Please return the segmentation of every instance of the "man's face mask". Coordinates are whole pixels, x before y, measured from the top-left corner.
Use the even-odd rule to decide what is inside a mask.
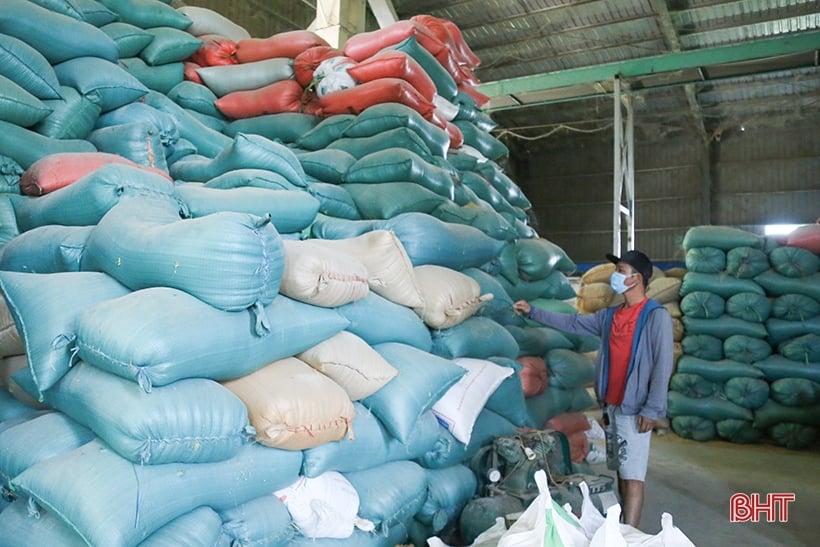
[[[626,285],[626,280],[631,277],[637,275],[636,272],[628,275],[617,271],[613,272],[610,278],[610,285],[613,290],[616,294],[622,294],[632,287]]]

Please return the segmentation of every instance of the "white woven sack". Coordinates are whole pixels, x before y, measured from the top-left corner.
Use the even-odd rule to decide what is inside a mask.
[[[432,411],[456,439],[466,445],[470,442],[471,435],[476,419],[490,397],[504,380],[515,372],[512,368],[498,365],[488,360],[469,358],[458,358],[453,361],[467,371],[432,407]]]
[[[338,472],[330,471],[313,478],[301,477],[294,483],[273,493],[284,503],[300,533],[309,538],[334,538],[341,539],[350,537],[354,531],[354,527],[367,531],[373,530],[373,523],[358,517],[360,502],[358,493],[349,481]]]
[[[424,306],[413,308],[428,327],[438,329],[450,328],[462,322],[476,313],[483,302],[493,298],[492,294],[480,295],[480,285],[474,280],[465,274],[445,267],[434,265],[422,265],[414,268],[415,277],[421,290]]]
[[[288,450],[301,450],[315,447],[328,442],[341,440],[349,431],[349,427],[355,415],[355,408],[344,390],[334,382],[299,359],[291,357],[274,362],[239,379],[222,383],[245,403],[251,424],[256,430],[256,439],[264,445]]]
[[[245,29],[219,13],[204,7],[190,6],[182,6],[176,9],[188,17],[193,23],[185,30],[195,36],[199,36],[210,34],[222,36],[236,42],[243,39],[247,39],[251,38],[249,32]]]
[[[421,307],[424,303],[422,294],[417,282],[412,264],[400,240],[392,231],[382,230],[375,230],[353,238],[333,240],[317,239],[311,241],[318,245],[344,252],[354,257],[366,266],[369,276],[370,289],[377,294],[395,303],[409,307]]]
[[[329,339],[297,355],[297,357],[336,382],[346,391],[351,400],[356,401],[373,394],[396,376],[398,371],[361,338],[350,332],[343,331]]]
[[[314,244],[314,240],[299,241],[295,240],[283,240],[285,263],[279,293],[299,301],[322,307],[334,308],[366,297],[369,291],[368,271],[365,266],[350,255]]]
[[[25,353],[25,348],[19,334],[5,298],[0,298],[0,357],[13,355],[17,355]]]

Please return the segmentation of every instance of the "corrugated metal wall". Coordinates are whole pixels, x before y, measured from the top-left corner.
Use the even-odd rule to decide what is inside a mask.
[[[539,234],[562,246],[576,262],[601,262],[604,254],[612,249],[613,155],[611,138],[576,136],[535,148],[515,162],[518,182],[532,201],[538,224]],[[701,187],[707,151],[694,137],[680,137],[659,142],[637,142],[635,151],[636,225],[636,245],[656,260],[683,260],[679,247],[687,228],[703,222],[704,212]]]
[[[636,136],[635,163],[636,209],[636,246],[658,261],[681,261],[685,256],[679,244],[689,227],[704,224],[727,225],[762,233],[763,225],[771,223],[812,223],[820,216],[820,124],[817,116],[810,116],[802,124],[779,128],[752,128],[725,133],[707,149],[694,134],[681,134],[656,141]],[[533,203],[539,233],[563,247],[576,262],[596,262],[612,248],[612,135],[556,135],[518,152],[513,163],[514,177]]]

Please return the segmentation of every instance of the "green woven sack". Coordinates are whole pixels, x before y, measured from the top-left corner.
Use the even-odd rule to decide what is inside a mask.
[[[4,155],[26,169],[38,160],[48,155],[66,152],[96,152],[95,146],[85,140],[77,139],[62,139],[49,137],[8,122],[0,120],[0,149]]]
[[[432,161],[433,155],[427,143],[411,128],[402,126],[393,128],[368,137],[345,137],[339,138],[329,143],[325,148],[343,150],[358,159],[375,152],[390,148],[401,148],[409,150],[428,161]]]
[[[737,247],[746,246],[757,248],[762,248],[762,239],[757,235],[747,231],[733,227],[723,226],[704,225],[690,228],[684,236],[683,247],[686,250],[699,247],[715,247],[727,251]]]
[[[750,421],[733,419],[716,421],[715,426],[717,433],[720,437],[735,443],[744,444],[754,443],[762,437],[763,433],[760,429],[756,429]]]
[[[715,319],[723,315],[726,307],[726,303],[724,298],[714,293],[705,291],[694,291],[683,297],[680,302],[680,308],[683,315],[693,318],[708,319]]]
[[[673,417],[680,416],[696,416],[715,421],[725,419],[738,419],[751,421],[753,417],[752,411],[723,398],[713,396],[701,398],[691,398],[671,390],[668,394],[668,414]]]
[[[520,188],[505,172],[495,161],[487,161],[479,164],[477,169],[479,173],[489,181],[492,185],[501,195],[505,199],[513,206],[525,210],[531,208],[532,204]]]
[[[706,334],[698,335],[686,335],[681,341],[682,350],[684,354],[706,360],[715,361],[720,360],[724,358],[723,345],[723,341],[719,338]]]
[[[772,352],[772,348],[766,340],[760,338],[756,338],[740,334],[736,334],[728,337],[724,342],[724,353],[728,359],[734,360],[746,363],[752,363],[767,358]]]
[[[402,41],[388,48],[404,52],[416,61],[430,77],[435,85],[437,94],[448,101],[453,102],[457,96],[458,88],[454,79],[439,61],[430,52],[420,45],[414,36],[410,36]]]
[[[0,74],[0,119],[24,127],[29,127],[39,122],[50,114],[51,110],[42,101],[12,80]]]
[[[307,175],[319,181],[334,184],[341,184],[346,174],[352,165],[356,162],[356,158],[342,150],[334,150],[327,149],[301,153],[297,152],[297,157]]]
[[[769,260],[765,252],[759,249],[746,246],[733,248],[727,254],[727,264],[726,269],[728,273],[738,278],[747,279],[753,278],[769,268]]]
[[[319,182],[312,182],[307,189],[308,193],[320,201],[319,213],[337,218],[353,220],[360,220],[361,216],[355,203],[349,192],[340,186],[332,184]]]
[[[356,206],[362,219],[389,219],[403,213],[416,212],[429,214],[446,200],[444,197],[414,182],[385,182],[380,184],[343,184],[338,186],[348,192]]]
[[[673,430],[676,434],[683,438],[703,442],[709,441],[714,439],[716,435],[715,423],[711,420],[695,416],[678,416],[671,419],[670,423]]]
[[[566,349],[554,349],[547,352],[545,358],[549,374],[549,385],[559,388],[570,389],[589,386],[593,384],[595,373],[595,366],[592,360],[583,354]]]
[[[772,306],[772,317],[790,321],[802,321],[814,318],[820,314],[820,302],[817,301],[805,295],[797,294],[784,294],[773,299]]]
[[[370,154],[356,161],[348,170],[344,178],[347,183],[415,182],[449,199],[454,199],[454,180],[449,172],[425,160],[416,154],[408,150],[396,148],[392,148]]]
[[[683,316],[682,321],[687,335],[708,334],[724,340],[734,335],[741,335],[758,338],[765,338],[767,334],[766,328],[760,323],[755,323],[726,315],[713,319],[701,319]]]
[[[99,28],[114,41],[117,47],[120,58],[127,58],[136,56],[153,40],[153,36],[145,30],[131,24],[119,21],[115,21],[102,26]]]
[[[785,378],[802,378],[820,383],[820,362],[808,362],[792,360],[778,354],[774,354],[766,358],[755,362],[754,366],[761,370],[764,374],[767,380],[774,381]]]
[[[687,250],[685,257],[685,265],[688,271],[703,273],[718,273],[726,269],[726,252],[720,249],[713,247],[698,247]]]
[[[780,274],[788,277],[799,278],[806,277],[816,274],[820,266],[820,257],[809,250],[797,247],[784,246],[776,248],[770,252],[769,257],[773,269]]]
[[[709,274],[694,272],[687,272],[684,276],[680,291],[682,297],[696,291],[703,291],[712,292],[725,298],[729,298],[735,294],[743,292],[749,292],[763,295],[765,293],[763,288],[754,281],[750,279],[739,279],[733,276],[726,274]]]
[[[722,384],[733,378],[740,377],[745,377],[759,379],[763,378],[763,372],[750,364],[726,359],[712,361],[699,358],[689,355],[683,355],[678,361],[676,374],[681,373],[697,375],[707,380],[716,384]]]
[[[723,393],[728,400],[737,404],[745,408],[754,409],[758,408],[764,404],[769,397],[770,390],[769,385],[765,380],[743,377],[737,377],[728,380],[723,387]]]
[[[720,388],[718,384],[707,380],[700,375],[682,372],[677,372],[671,377],[669,386],[670,390],[678,392],[692,398],[699,398],[711,396],[720,392]]]
[[[770,344],[776,346],[788,340],[793,339],[808,334],[820,335],[820,315],[811,319],[802,321],[792,321],[773,318],[766,321],[765,325],[767,330]]]
[[[23,40],[4,34],[0,34],[0,74],[11,80],[37,98],[42,100],[51,99],[57,99],[61,96],[60,85],[53,68],[42,54]]]
[[[319,150],[325,148],[331,143],[342,137],[345,130],[357,117],[352,114],[341,114],[329,117],[321,121],[310,130],[297,139],[295,144],[299,147],[308,150]]]
[[[767,428],[779,423],[788,422],[806,425],[814,427],[820,427],[820,404],[799,407],[782,405],[770,398],[767,402],[754,412],[754,426],[758,428]]]
[[[509,149],[506,145],[486,131],[479,128],[473,123],[468,121],[457,120],[453,122],[461,131],[464,139],[464,143],[474,148],[490,160],[496,161],[509,156]]]
[[[813,405],[820,402],[820,383],[803,378],[782,378],[771,383],[771,398],[781,404],[788,406],[806,406]]]
[[[471,189],[475,194],[479,198],[490,204],[495,210],[501,213],[516,214],[515,209],[499,191],[483,176],[477,172],[469,171],[461,171],[460,176],[460,181],[462,185]]]
[[[480,230],[491,238],[504,241],[511,241],[517,238],[517,233],[506,219],[485,203],[476,205],[472,204],[461,206],[451,201],[442,199],[441,204],[430,213],[441,221],[472,226]]]
[[[192,21],[188,16],[164,3],[157,0],[100,0],[101,4],[119,15],[119,20],[144,29],[158,27],[170,27],[185,30],[192,25]]]
[[[518,269],[527,279],[535,281],[545,278],[555,270],[571,275],[576,269],[576,265],[562,248],[556,244],[544,238],[521,239],[515,243]]]
[[[167,92],[168,97],[182,108],[224,119],[224,117],[214,104],[218,97],[207,86],[189,80],[185,80],[180,82]],[[262,116],[235,121],[226,126],[226,133],[231,137],[240,132],[261,134],[269,138],[274,138],[264,133],[266,130],[292,124],[296,126],[301,125],[292,118],[272,118],[279,115],[275,114],[267,116]],[[318,117],[304,114],[297,115],[306,117],[301,119],[316,119],[315,125],[318,121]],[[248,124],[253,130],[242,131],[243,123]],[[278,123],[280,120],[287,123]]]
[[[814,445],[816,441],[818,432],[817,428],[795,423],[780,423],[773,426],[769,431],[770,437],[777,443],[789,449],[796,450],[808,449]]]
[[[149,65],[154,66],[172,63],[181,62],[189,57],[199,49],[204,44],[202,40],[184,31],[169,27],[157,27],[144,29],[153,36],[153,40],[139,53],[139,57]]]
[[[450,139],[446,131],[425,119],[420,113],[408,106],[398,103],[379,103],[366,109],[354,118],[353,122],[346,125],[342,134],[335,137],[370,137],[398,127],[406,127],[417,133],[427,145],[434,156],[446,157],[449,147]]]
[[[781,296],[785,294],[802,294],[810,297],[816,301],[820,302],[820,273],[816,273],[810,276],[802,278],[794,278],[785,276],[778,273],[773,270],[768,270],[754,278],[755,282],[766,290],[768,294],[774,296]]]
[[[820,361],[820,336],[811,333],[780,343],[777,347],[779,353],[789,359],[796,361],[801,361],[807,363],[816,362]]]
[[[735,318],[746,321],[762,323],[768,319],[771,313],[772,307],[772,302],[766,296],[755,293],[738,293],[726,300],[726,313]]]
[[[505,325],[506,329],[512,334],[519,346],[519,356],[545,356],[547,352],[553,349],[561,349],[574,350],[574,344],[560,331],[547,327],[523,327],[511,325]]]

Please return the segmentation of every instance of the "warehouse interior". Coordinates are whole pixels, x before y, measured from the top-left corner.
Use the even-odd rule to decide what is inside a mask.
[[[820,504],[820,25],[819,0],[8,0],[0,16],[0,183],[0,388],[0,547],[79,546],[506,547],[536,545],[815,545],[815,511]],[[623,289],[651,298],[674,353],[654,358],[664,375],[665,415],[654,423],[642,514],[636,527],[603,524],[618,490],[617,474],[607,467],[603,415],[595,394],[606,331],[564,330],[513,307],[523,300],[556,316],[599,317],[633,300]],[[297,55],[266,55],[308,38],[331,51],[308,67],[345,73],[394,48],[422,68],[436,95],[416,111],[408,96],[367,105],[321,102],[373,82],[320,91],[323,76],[299,82]],[[433,22],[449,21],[448,37],[458,36],[479,62],[454,69],[427,47]],[[640,291],[612,282],[618,256],[636,248],[653,261]],[[84,45],[55,31],[55,54],[38,21],[103,29]],[[529,522],[526,509],[537,509],[536,469],[547,470],[551,497],[547,521]],[[360,47],[411,20],[413,32],[354,60],[345,43]],[[296,87],[295,107],[262,107],[264,90],[284,81]],[[780,495],[776,513],[733,502]],[[57,95],[37,94],[38,74],[54,73]],[[445,99],[428,56],[458,92]],[[388,152],[413,164],[413,171],[391,172]],[[121,97],[114,68],[137,79]],[[92,74],[109,72],[112,80],[84,92]],[[266,62],[265,75],[227,70]],[[240,56],[243,42],[257,48],[253,61]],[[594,485],[590,499],[577,484],[582,478]],[[191,32],[212,24],[226,32]],[[466,180],[488,183],[484,194]]]

